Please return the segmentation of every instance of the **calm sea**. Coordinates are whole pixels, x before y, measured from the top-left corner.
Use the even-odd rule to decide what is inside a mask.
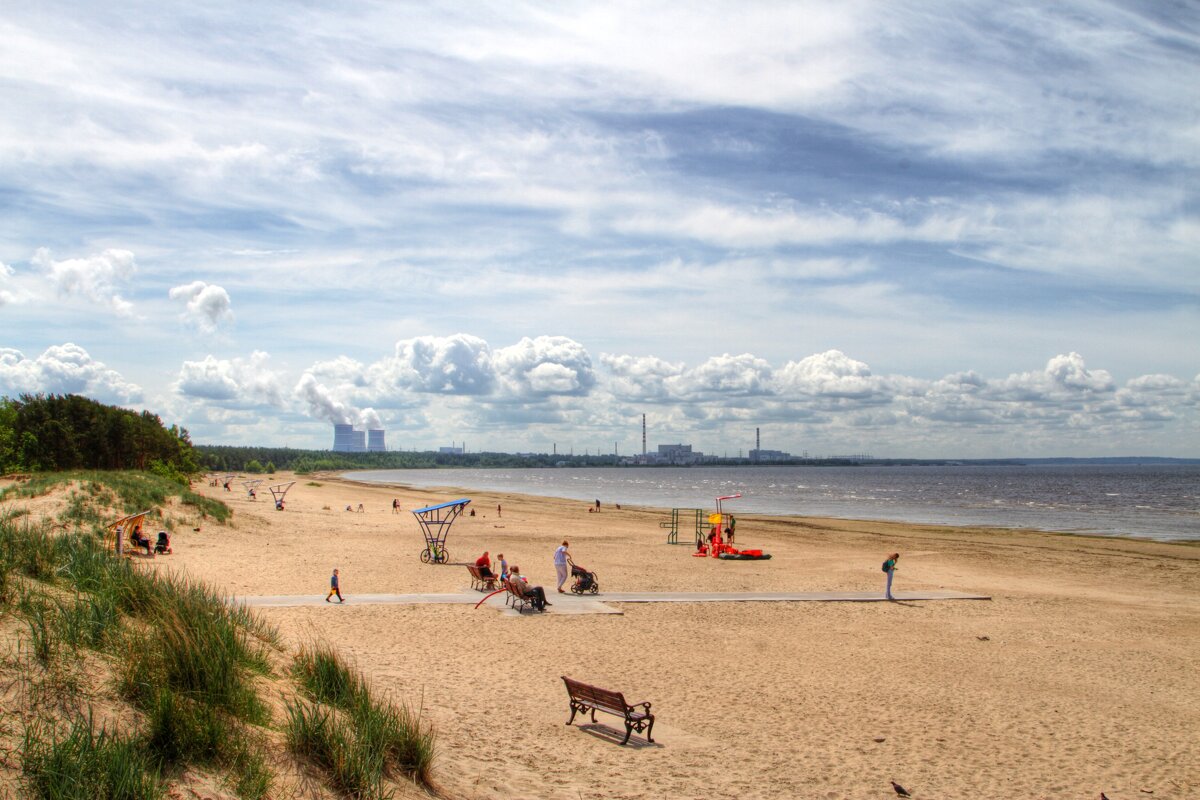
[[[717,496],[741,493],[743,498],[727,503],[726,510],[777,515],[798,515],[962,525],[1029,528],[1164,540],[1200,539],[1200,466],[1023,466],[622,468],[384,470],[352,473],[354,479],[419,487],[464,487],[475,489],[644,506],[712,508]]]

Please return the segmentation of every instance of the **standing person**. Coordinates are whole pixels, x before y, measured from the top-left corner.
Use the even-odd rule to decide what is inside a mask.
[[[894,573],[897,567],[896,563],[900,557],[900,553],[892,553],[882,565],[882,570],[887,574],[886,582],[885,599],[890,600],[894,600],[891,590]]]
[[[392,505],[392,513],[395,514],[400,513],[400,503],[398,498],[394,498]]]
[[[499,553],[497,559],[500,572],[500,579],[503,581],[509,578],[508,566],[503,553]]]
[[[498,503],[497,508],[497,513],[498,517],[502,517],[502,511],[501,504]]]
[[[330,590],[325,599],[326,602],[330,602],[330,598],[336,594],[340,603],[344,603],[344,599],[340,591],[339,570],[334,567],[330,581]]]
[[[596,512],[600,512],[601,508],[601,502],[598,498],[595,501],[595,510]]]
[[[568,550],[569,544],[565,539],[556,550],[553,559],[557,575],[558,582],[557,591],[560,593],[565,593],[563,588],[568,576],[568,563],[570,559]]]

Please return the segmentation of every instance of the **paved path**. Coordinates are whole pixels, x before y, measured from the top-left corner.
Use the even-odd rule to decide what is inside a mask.
[[[548,614],[622,614],[620,610],[612,608],[608,603],[648,603],[671,602],[677,603],[714,602],[885,602],[878,592],[609,592],[596,595],[577,596],[572,594],[550,595],[551,607]],[[449,594],[368,594],[348,596],[344,604],[335,602],[330,605],[432,604],[476,605],[486,596],[478,591]],[[324,605],[324,595],[296,595],[292,596],[243,596],[234,599],[251,607],[288,607]],[[931,591],[896,593],[896,599],[901,601],[991,600],[991,597],[951,591],[935,590]],[[508,614],[517,614],[503,604],[503,594],[496,594],[485,605]]]

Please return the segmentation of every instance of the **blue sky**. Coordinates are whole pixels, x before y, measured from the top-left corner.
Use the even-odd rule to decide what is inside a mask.
[[[0,26],[0,393],[73,392],[153,411],[190,429],[196,442],[330,447],[332,421],[385,426],[390,446],[423,449],[465,440],[469,449],[636,452],[645,412],[652,444],[685,441],[709,453],[748,450],[761,427],[764,447],[814,454],[869,452],[879,456],[1200,455],[1200,12],[1192,4],[923,2],[366,4],[48,4],[4,10]]]

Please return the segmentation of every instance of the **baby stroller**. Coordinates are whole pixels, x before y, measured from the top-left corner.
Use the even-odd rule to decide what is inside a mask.
[[[596,574],[572,563],[571,574],[574,579],[571,589],[573,593],[581,595],[585,593],[597,594],[599,587],[598,580]]]

